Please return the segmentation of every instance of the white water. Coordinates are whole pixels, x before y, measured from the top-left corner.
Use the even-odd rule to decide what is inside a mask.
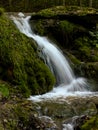
[[[69,95],[79,95],[84,94],[84,95],[88,93],[90,94],[91,93],[86,91],[87,86],[86,79],[82,78],[78,78],[76,79],[72,70],[68,62],[64,56],[63,56],[62,52],[45,37],[42,37],[38,35],[34,34],[34,31],[33,33],[29,24],[29,22],[30,16],[24,17],[24,15],[20,13],[18,17],[13,17],[12,15],[12,18],[14,22],[17,26],[19,30],[27,36],[35,40],[37,43],[39,47],[42,52],[43,56],[45,60],[45,62],[49,67],[55,76],[57,81],[57,87],[53,87],[55,88],[50,92],[42,95],[32,96],[31,95],[30,100],[40,101],[44,99],[48,99],[55,98],[65,97]]]
[[[69,124],[63,124],[63,130],[74,130],[73,125],[68,123]]]

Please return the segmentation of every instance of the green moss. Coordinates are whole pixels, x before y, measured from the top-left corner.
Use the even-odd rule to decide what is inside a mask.
[[[83,47],[79,48],[79,50],[81,53],[82,56],[84,54],[85,55],[84,59],[86,57],[87,59],[90,55],[90,48],[87,46],[81,46]]]
[[[38,12],[37,15],[43,16],[48,18],[52,16],[56,16],[62,14],[62,15],[65,14],[72,14],[70,15],[74,14],[72,15],[76,14],[75,15],[77,14],[79,16],[83,16],[87,14],[92,14],[96,13],[96,9],[87,7],[73,6],[55,6],[51,8],[44,9]]]
[[[81,128],[81,130],[98,130],[98,116],[95,116],[93,117],[84,124]]]
[[[38,56],[37,52],[37,48],[36,44],[33,40],[28,38],[24,35],[19,32],[11,20],[10,20],[3,15],[4,16],[0,17],[0,54],[0,79],[4,80],[9,82],[15,86],[18,86],[18,88],[17,88],[23,95],[28,96],[31,94],[39,94],[44,93],[52,89],[52,88],[54,84],[54,77],[50,71],[49,69]]]
[[[82,69],[84,72],[87,78],[94,79],[96,81],[98,81],[98,62],[92,62],[90,63],[84,63],[86,64],[82,65]]]
[[[59,25],[62,30],[68,33],[72,32],[75,26],[75,25],[65,20],[64,21],[60,21]]]
[[[75,57],[75,56],[68,52],[67,51],[67,55],[70,60],[71,60],[74,65],[80,65],[81,63],[82,62]]]
[[[47,17],[54,16],[55,15],[55,11],[54,13],[51,9],[44,9],[46,10],[41,10],[39,13],[39,15]]]
[[[33,29],[35,32],[36,33],[37,33],[43,36],[45,34],[45,30],[44,25],[45,25],[43,21],[41,20],[37,20],[39,21],[35,21],[33,24]]]
[[[0,15],[3,15],[4,13],[4,9],[2,8],[0,8]]]
[[[0,123],[0,130],[4,130],[3,124]]]
[[[8,97],[9,95],[9,88],[8,84],[7,84],[0,82],[0,93],[1,93],[3,97]]]
[[[98,55],[97,51],[98,51],[96,47],[95,48],[94,43],[91,42],[93,42],[92,39],[91,39],[88,37],[84,37],[86,36],[82,37],[79,37],[77,40],[76,38],[74,46],[75,52],[77,54],[75,54],[77,58],[81,60],[81,61],[96,62],[98,61]]]
[[[16,97],[14,102],[12,97],[12,100],[10,101],[8,101],[2,105],[0,103],[0,116],[1,114],[0,123],[0,128],[1,128],[0,130],[6,129],[7,130],[15,130],[30,129],[34,127],[29,125],[31,124],[31,120],[30,122],[31,118],[34,119],[34,114],[38,115],[37,114],[37,111],[33,108],[37,106],[26,100],[18,99],[18,101]],[[35,123],[34,120],[33,121],[32,119],[32,126]]]

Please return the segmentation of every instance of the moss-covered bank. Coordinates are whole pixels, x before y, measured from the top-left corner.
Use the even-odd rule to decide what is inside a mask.
[[[1,13],[0,18],[0,79],[4,81],[8,82],[12,84],[14,89],[16,88],[14,86],[18,86],[16,87],[23,95],[27,96],[31,94],[41,94],[51,90],[54,84],[54,77],[51,73],[49,69],[38,56],[37,51],[37,46],[35,42],[31,39],[29,39],[25,36],[19,32],[11,20],[7,17]]]
[[[39,112],[38,114],[37,107],[38,107],[36,103],[32,103],[25,98],[26,97],[30,96],[30,94],[41,94],[51,90],[54,84],[55,80],[54,76],[51,73],[49,69],[44,63],[42,59],[38,56],[37,47],[36,43],[31,39],[28,39],[25,35],[21,34],[15,26],[13,22],[4,14],[3,13],[3,9],[0,9],[0,130],[28,130],[32,129],[31,130],[35,129],[35,130],[47,128],[48,124],[48,123],[45,124],[39,117]]]

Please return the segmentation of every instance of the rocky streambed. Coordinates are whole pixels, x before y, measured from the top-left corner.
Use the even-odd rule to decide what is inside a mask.
[[[77,130],[88,120],[93,116],[96,116],[97,112],[98,99],[97,95],[95,96],[88,97],[90,96],[84,97],[70,96],[64,99],[65,98],[61,98],[54,100],[43,101],[38,103],[39,107],[40,116],[46,116],[51,117],[51,118],[55,123],[57,127],[57,129],[62,130],[66,124],[72,124],[75,129],[76,130]],[[67,129],[70,130],[72,129]],[[66,126],[65,128],[67,128]]]
[[[98,96],[96,95],[94,96],[80,97],[74,96],[70,96],[65,98],[61,98],[53,100],[53,99],[48,100],[44,100],[40,102],[31,101],[26,99],[21,99],[17,98],[14,96],[13,95],[12,100],[4,99],[2,98],[0,101],[0,129],[3,130],[46,130],[65,130],[68,128],[66,127],[71,128],[70,125],[71,124],[74,128],[76,130],[81,130],[83,125],[89,121],[96,117],[97,120],[96,120],[98,123],[98,117],[97,119],[98,113]],[[90,125],[91,128],[96,128],[96,130],[98,129],[98,124],[96,125],[92,124],[96,121],[93,120]],[[72,129],[67,129],[70,130]]]

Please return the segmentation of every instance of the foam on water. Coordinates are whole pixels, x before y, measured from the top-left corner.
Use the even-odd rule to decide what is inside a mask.
[[[73,125],[71,124],[63,124],[63,130],[74,130]]]
[[[74,92],[69,92],[65,90],[67,89],[63,86],[64,87],[60,86],[56,88],[52,88],[54,89],[50,92],[46,93],[42,95],[29,96],[31,97],[27,100],[31,100],[35,102],[47,101],[52,100],[65,101],[66,98],[71,96],[74,97],[85,97],[90,96],[88,97],[95,95],[95,93],[88,91],[82,92],[78,91]]]

